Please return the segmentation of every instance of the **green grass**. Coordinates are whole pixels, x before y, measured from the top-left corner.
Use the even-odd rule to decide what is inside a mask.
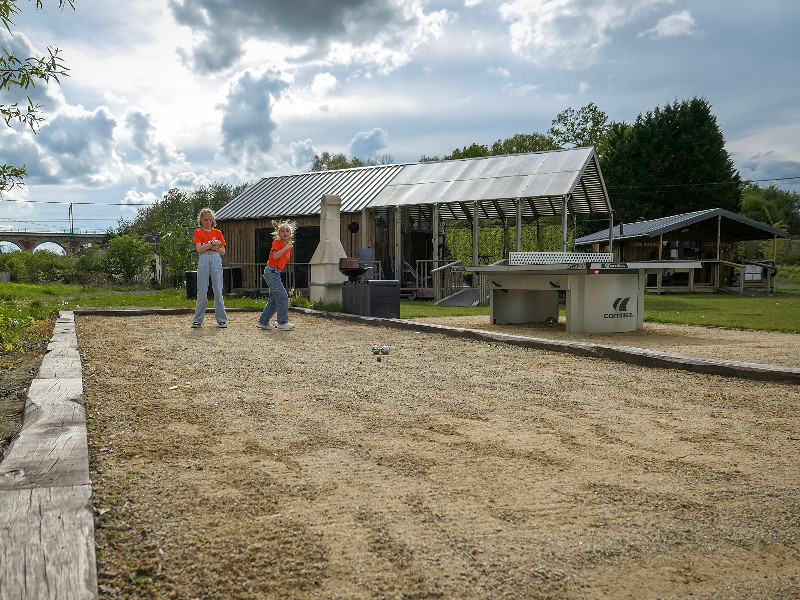
[[[684,294],[646,294],[644,304],[644,321],[720,327],[750,329],[800,333],[800,294],[778,292],[772,296],[747,296],[735,294],[710,294],[706,293]],[[402,301],[400,312],[401,318],[434,316],[489,315],[489,306],[467,307],[439,307],[429,301]],[[564,314],[563,304],[560,313]]]
[[[469,307],[449,306],[440,306],[436,305],[431,301],[401,301],[400,306],[400,318],[438,317],[484,315],[489,316],[489,309],[488,305],[484,306]]]
[[[0,356],[23,350],[43,336],[47,336],[52,320],[60,310],[86,309],[149,308],[194,308],[196,300],[187,298],[185,290],[172,289],[156,290],[106,289],[92,289],[76,285],[53,284],[35,285],[9,283],[0,285]],[[645,294],[645,321],[800,333],[800,293],[781,291],[772,296],[744,296],[736,294]],[[400,318],[414,318],[432,316],[489,315],[489,306],[466,307],[438,306],[429,301],[402,301],[400,309]],[[228,296],[225,301],[226,307],[261,309],[265,299]],[[778,281],[800,281],[800,266],[780,268]],[[782,286],[781,290],[800,289],[800,285]]]
[[[644,304],[646,321],[776,331],[800,333],[800,294],[781,292],[771,296],[747,296],[735,294],[666,294],[662,295],[646,294]]]

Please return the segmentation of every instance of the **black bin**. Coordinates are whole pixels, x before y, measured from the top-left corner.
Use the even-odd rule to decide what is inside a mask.
[[[382,318],[400,318],[400,280],[369,280],[367,281],[347,282],[342,285],[342,299],[343,309],[345,313]]]
[[[230,294],[233,289],[242,288],[243,277],[241,265],[233,267],[223,267],[223,294]],[[186,281],[187,299],[197,299],[197,271],[187,271],[185,274]],[[207,294],[207,298],[213,298],[213,289],[211,283],[210,276]]]

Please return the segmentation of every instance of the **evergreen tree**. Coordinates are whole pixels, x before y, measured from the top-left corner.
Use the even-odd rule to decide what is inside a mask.
[[[738,213],[741,201],[742,182],[725,147],[725,140],[708,103],[705,99],[695,97],[691,100],[674,103],[639,116],[633,125],[618,123],[612,125],[605,150],[601,157],[601,168],[618,221],[645,220],[711,208],[722,208]]]

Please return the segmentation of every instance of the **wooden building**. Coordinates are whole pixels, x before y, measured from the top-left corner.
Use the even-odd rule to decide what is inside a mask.
[[[703,267],[689,272],[673,273],[666,277],[652,275],[647,282],[648,291],[740,291],[756,288],[769,292],[774,291],[774,243],[772,260],[733,261],[736,242],[776,239],[789,237],[785,231],[722,209],[708,209],[647,221],[615,224],[612,236],[608,229],[575,239],[575,251],[590,251],[613,252],[615,260],[619,262],[655,261],[675,259],[701,260]]]

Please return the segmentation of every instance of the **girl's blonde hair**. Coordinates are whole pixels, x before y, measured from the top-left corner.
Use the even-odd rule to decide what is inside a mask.
[[[213,220],[212,227],[215,227],[216,223],[215,212],[209,207],[205,207],[200,210],[197,217],[197,222],[200,227],[201,225],[201,219],[204,214],[209,213]]]
[[[272,225],[274,228],[272,235],[277,239],[280,228],[284,227],[288,227],[293,237],[296,227],[296,222],[286,220],[279,222],[276,220],[272,220]]]

